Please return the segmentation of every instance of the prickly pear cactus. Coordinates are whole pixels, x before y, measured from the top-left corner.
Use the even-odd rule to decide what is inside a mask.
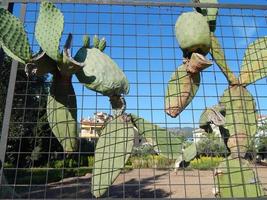
[[[59,51],[59,45],[63,30],[64,20],[63,14],[60,11],[60,10],[55,7],[52,3],[44,1],[45,2],[42,2],[40,6],[40,10],[35,30],[35,36],[38,43],[41,47],[44,52],[55,61],[58,61],[62,59],[60,54]]]
[[[138,130],[139,134],[140,135],[145,138],[145,139],[149,144],[153,146],[154,150],[160,154],[161,155],[169,159],[176,159],[182,152],[182,147],[183,139],[178,137],[174,135],[170,132],[165,129],[160,127],[145,120],[144,119],[134,115],[132,115],[134,125],[135,125]]]
[[[100,40],[102,41],[94,42],[96,47],[100,47],[101,50],[95,47],[90,49],[85,46],[80,49],[75,56],[74,59],[79,62],[84,63],[83,69],[75,74],[80,82],[85,84],[86,87],[107,96],[126,94],[129,92],[129,84],[127,79],[125,75],[118,66],[109,56],[105,54],[101,51],[105,45],[105,40]]]
[[[254,100],[252,96],[247,89],[241,86],[233,86],[226,90],[220,100],[220,103],[225,106],[226,112],[226,117],[225,115],[226,121],[225,128],[229,129],[230,137],[227,144],[231,151],[233,157],[244,157],[247,150],[248,150],[249,142],[256,133],[257,129],[257,119],[256,106]]]
[[[51,128],[54,134],[63,147],[64,151],[68,152],[72,152],[77,150],[78,145],[77,140],[78,135],[77,130],[77,112],[76,97],[71,83],[70,85],[71,77],[65,77],[58,73],[53,76],[52,84],[50,90],[50,94],[47,101],[47,111],[48,121]]]
[[[167,90],[165,96],[165,109],[166,113],[172,117],[175,117],[181,113],[185,108],[192,100],[198,90],[200,82],[200,75],[199,73],[191,74],[186,71],[186,67],[182,64],[172,75],[170,81],[169,81]]]
[[[221,126],[225,124],[225,107],[221,105],[217,105],[210,108],[205,109],[202,113],[200,117],[199,123],[199,127],[202,128],[204,128],[210,124],[215,124],[217,126]]]
[[[209,52],[211,43],[210,38],[210,33],[209,26],[205,17],[197,12],[188,12],[181,15],[180,15],[176,22],[175,29],[177,39],[181,48],[185,54],[189,54],[193,52],[197,52],[202,54],[205,55]]]
[[[96,197],[100,197],[106,193],[109,187],[114,181],[120,173],[128,159],[132,151],[134,143],[134,133],[135,135],[134,127],[131,121],[131,117],[126,115],[122,115],[109,122],[101,133],[101,136],[98,141],[95,151],[95,157],[91,187],[92,194]]]
[[[20,20],[14,16],[8,11],[2,8],[0,8],[0,22],[1,20],[0,27],[0,45],[8,56],[24,64],[31,59],[31,54],[30,47],[26,33],[24,29],[24,27]]]
[[[205,16],[209,25],[211,33],[212,32],[214,32],[216,28],[216,20],[218,12],[218,8],[202,8],[199,7],[195,9],[204,16]],[[203,3],[218,4],[218,0],[193,0],[194,3]]]
[[[259,181],[255,172],[251,168],[247,160],[236,158],[234,159],[230,157],[222,161],[217,170],[216,168],[214,176],[215,175],[216,179],[215,180],[218,186],[216,190],[216,196],[222,198],[244,198],[260,197],[264,196],[264,194],[261,183]]]
[[[241,84],[246,85],[256,82],[256,81],[266,77],[267,75],[267,36],[258,39],[249,45],[249,46],[246,51],[244,56],[241,70],[239,80]]]

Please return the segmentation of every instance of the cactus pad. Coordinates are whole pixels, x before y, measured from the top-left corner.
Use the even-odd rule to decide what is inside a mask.
[[[25,69],[26,74],[29,75],[33,75],[42,76],[46,74],[47,73],[55,73],[57,70],[57,63],[52,59],[44,52],[40,52],[35,55],[33,55],[33,57],[30,62],[27,63]]]
[[[77,111],[76,98],[74,90],[71,83],[71,77],[63,77],[58,73],[53,76],[52,84],[50,90],[50,94],[47,101],[47,111],[48,121],[51,128],[54,134],[62,145],[65,152],[72,152],[77,150],[78,145],[77,140],[78,136],[77,129]]]
[[[1,20],[0,27],[0,44],[7,55],[16,60],[24,64],[31,59],[31,54],[30,47],[26,33],[24,29],[24,27],[20,20],[14,16],[8,11],[2,8],[0,8],[0,22]]]
[[[239,80],[241,84],[247,85],[256,82],[256,81],[266,77],[267,75],[267,36],[259,39],[250,44],[245,53],[243,60],[240,76]]]
[[[166,113],[172,117],[175,117],[184,110],[187,105],[191,102],[197,91],[199,87],[200,81],[200,75],[199,73],[191,74],[186,71],[186,66],[182,65],[172,74],[171,79],[168,84],[167,93],[166,91],[165,100],[165,109]]]
[[[230,137],[227,144],[231,151],[232,155],[235,154],[234,157],[237,155],[243,157],[248,149],[249,143],[251,139],[255,134],[257,130],[257,123],[256,106],[253,98],[246,88],[239,86],[233,86],[226,90],[220,100],[220,103],[225,106],[226,112],[225,118],[226,120],[225,128],[229,130]]]
[[[216,25],[216,20],[218,12],[218,8],[197,8],[196,10],[200,12],[202,15],[206,16],[208,22],[210,26],[210,30],[213,32],[215,31]],[[218,0],[197,0],[198,3],[205,3],[218,4]]]
[[[177,159],[180,154],[181,156],[182,152],[182,145],[183,139],[178,137],[174,135],[170,132],[165,129],[160,127],[145,120],[144,119],[137,116],[132,115],[134,125],[135,125],[138,130],[140,135],[144,137],[148,143],[153,146],[156,152],[169,159]]]
[[[92,185],[91,189],[92,193],[95,197],[99,197],[103,195],[107,191],[109,186],[113,183],[121,171],[124,167],[132,151],[134,143],[134,128],[132,123],[128,120],[129,116],[120,116],[109,122],[103,130],[102,129],[101,135],[97,143],[95,153],[95,157],[93,173],[92,180]]]
[[[227,64],[224,52],[222,48],[221,47],[220,43],[217,38],[212,32],[211,35],[211,49],[210,51],[213,58],[214,59],[218,66],[224,74],[230,84],[235,84],[239,82]]]
[[[180,15],[176,22],[175,28],[176,36],[180,46],[184,53],[189,53],[196,52],[205,55],[209,52],[211,43],[210,40],[210,33],[209,26],[205,17],[200,14],[196,12],[188,12],[181,15]]]
[[[101,93],[108,96],[114,95],[127,94],[129,91],[129,84],[127,79],[125,75],[122,71],[117,65],[110,57],[103,53],[98,49],[95,48],[89,49],[82,47],[77,53],[74,58],[76,61],[84,63],[83,69],[75,74],[80,82],[85,84],[86,87],[90,89]]]
[[[261,185],[257,179],[255,173],[249,165],[247,161],[243,159],[236,159],[228,158],[223,160],[216,171],[215,175],[216,177],[215,181],[218,187],[218,191],[217,195],[222,198],[244,198],[260,197],[264,195],[264,193]]]
[[[52,3],[48,2],[42,2],[40,8],[40,10],[35,30],[35,36],[38,43],[46,54],[54,60],[57,61],[61,60],[61,57],[59,51],[59,47],[60,39],[62,35],[64,23],[64,19],[63,15],[60,10],[55,7]]]
[[[224,106],[218,105],[217,105],[210,108],[205,109],[202,113],[200,117],[199,126],[201,128],[203,128],[210,124],[215,124],[217,126],[221,126],[225,124],[225,120],[224,116],[225,114],[225,110]]]

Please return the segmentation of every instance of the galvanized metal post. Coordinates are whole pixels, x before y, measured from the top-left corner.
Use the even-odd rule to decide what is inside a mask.
[[[14,93],[16,78],[18,66],[18,62],[14,60],[13,59],[11,69],[9,82],[6,100],[6,103],[4,112],[4,116],[3,120],[1,133],[0,150],[0,160],[2,163],[2,165],[3,167],[3,165],[5,161],[5,155],[6,151],[7,143],[9,128],[11,113],[12,109],[12,105],[13,101]],[[22,3],[21,5],[20,16],[21,21],[24,22],[24,20],[26,12],[26,3]],[[0,182],[2,185],[3,168],[1,166],[0,173]]]

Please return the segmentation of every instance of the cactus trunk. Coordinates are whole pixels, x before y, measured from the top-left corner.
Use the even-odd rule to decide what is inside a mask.
[[[77,111],[76,98],[74,90],[71,81],[71,76],[67,77],[62,75],[58,72],[54,74],[50,91],[50,95],[48,96],[47,107],[47,111],[48,121],[51,128],[54,134],[62,145],[65,152],[71,152],[76,151],[78,146],[77,139],[78,136],[77,131]]]

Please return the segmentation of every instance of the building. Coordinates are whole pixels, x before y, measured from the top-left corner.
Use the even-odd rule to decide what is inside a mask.
[[[207,136],[205,136],[206,133],[204,129],[199,128],[194,130],[193,131],[193,141],[196,143],[203,138]],[[218,126],[214,125],[215,124],[210,124],[211,127],[213,131],[215,137],[217,137],[221,138],[221,134]]]
[[[107,114],[103,112],[96,112],[98,113],[94,113],[94,116],[90,118],[81,120],[81,127],[80,136],[81,138],[85,138],[89,140],[95,140],[100,137],[98,136],[101,134],[101,130],[102,130],[106,122],[107,122],[112,119],[112,116]]]

